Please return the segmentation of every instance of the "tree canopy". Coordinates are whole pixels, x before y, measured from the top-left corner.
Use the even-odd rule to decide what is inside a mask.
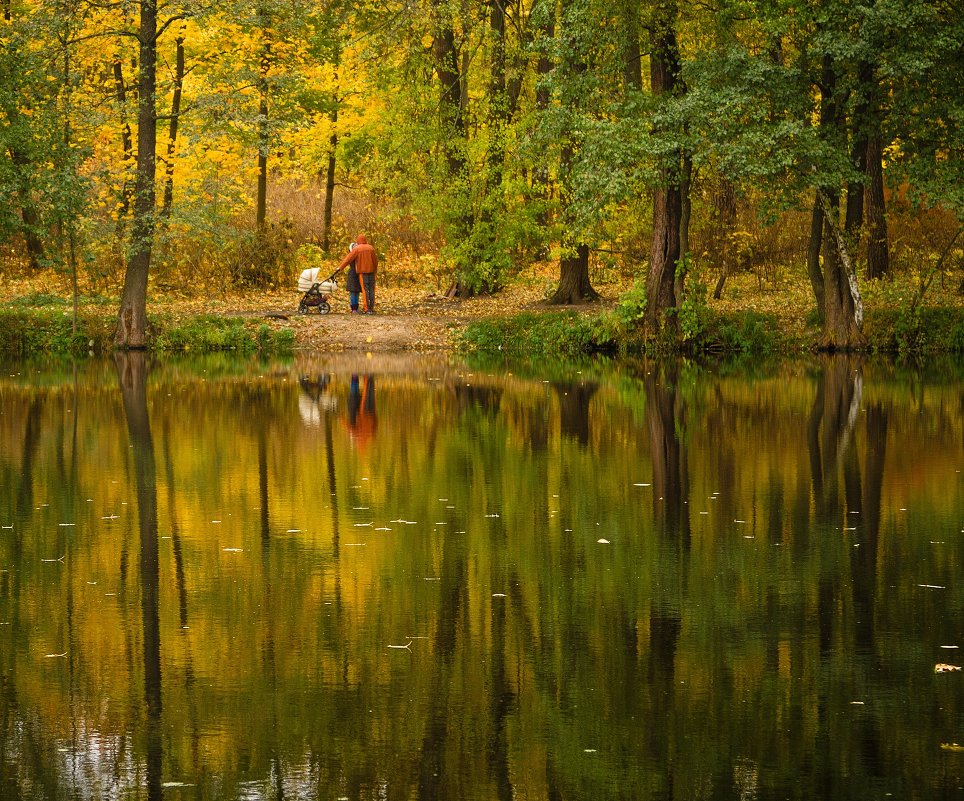
[[[259,0],[93,3],[83,0],[3,0],[0,28],[0,237],[6,253],[35,267],[54,264],[124,289],[123,307],[143,308],[149,279],[177,284],[207,268],[242,286],[274,282],[292,247],[309,240],[325,247],[363,227],[382,237],[382,245],[412,249],[463,292],[497,291],[521,264],[548,259],[560,265],[554,302],[573,303],[595,298],[588,265],[614,262],[647,286],[647,325],[672,324],[693,264],[704,262],[724,276],[741,264],[736,239],[750,217],[771,223],[792,212],[810,216],[809,230],[792,256],[805,263],[828,347],[850,347],[860,340],[858,268],[874,278],[890,271],[888,204],[894,202],[963,220],[964,21],[944,0],[719,0],[694,5],[671,0],[509,0],[378,2]],[[118,332],[118,344],[140,346],[142,323]]]

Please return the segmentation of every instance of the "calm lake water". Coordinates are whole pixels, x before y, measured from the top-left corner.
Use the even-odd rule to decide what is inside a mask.
[[[545,799],[959,799],[964,797],[964,674],[945,667],[964,664],[964,369],[948,364],[932,375],[842,357],[745,371],[656,363],[490,368],[416,358],[315,357],[284,364],[206,360],[154,363],[136,355],[114,361],[50,367],[6,365],[0,378],[0,796],[10,799]]]

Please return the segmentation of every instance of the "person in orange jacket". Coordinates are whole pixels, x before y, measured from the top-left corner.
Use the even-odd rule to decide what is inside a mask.
[[[378,259],[374,248],[369,244],[365,235],[361,234],[355,238],[355,247],[351,249],[338,268],[339,271],[352,263],[361,281],[362,297],[365,308],[363,313],[373,313],[375,304],[375,277],[378,265]]]

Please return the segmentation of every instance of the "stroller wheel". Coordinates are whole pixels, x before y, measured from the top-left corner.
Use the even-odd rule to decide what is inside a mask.
[[[298,309],[298,313],[302,314],[306,314],[309,310],[303,300],[299,304]]]
[[[330,313],[331,307],[328,301],[323,299],[319,304],[317,308],[319,314],[325,314]]]

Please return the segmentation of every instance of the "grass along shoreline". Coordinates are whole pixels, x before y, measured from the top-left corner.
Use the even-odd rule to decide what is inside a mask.
[[[603,301],[574,308],[546,306],[545,298],[553,284],[549,275],[521,279],[496,296],[444,302],[420,284],[380,283],[385,322],[413,315],[436,317],[451,331],[448,343],[433,342],[433,348],[511,355],[563,356],[597,352],[632,355],[649,353],[790,355],[815,351],[822,333],[810,297],[797,281],[764,287],[752,273],[731,278],[722,300],[711,299],[704,286],[695,281],[677,313],[680,337],[672,342],[649,339],[641,324],[646,302],[638,284],[598,282]],[[149,300],[150,351],[174,353],[228,351],[278,356],[315,347],[303,324],[308,318],[295,314],[296,293],[226,292],[218,298],[163,295]],[[43,277],[0,283],[0,354],[10,359],[43,354],[79,355],[111,353],[119,301],[111,298],[80,296],[74,329],[73,299],[37,288],[56,284]],[[918,302],[913,281],[868,282],[864,289],[866,352],[911,356],[964,352],[964,301],[955,293],[942,293],[942,304]],[[334,315],[343,313],[341,296],[336,296]],[[419,349],[415,341],[405,347]]]

